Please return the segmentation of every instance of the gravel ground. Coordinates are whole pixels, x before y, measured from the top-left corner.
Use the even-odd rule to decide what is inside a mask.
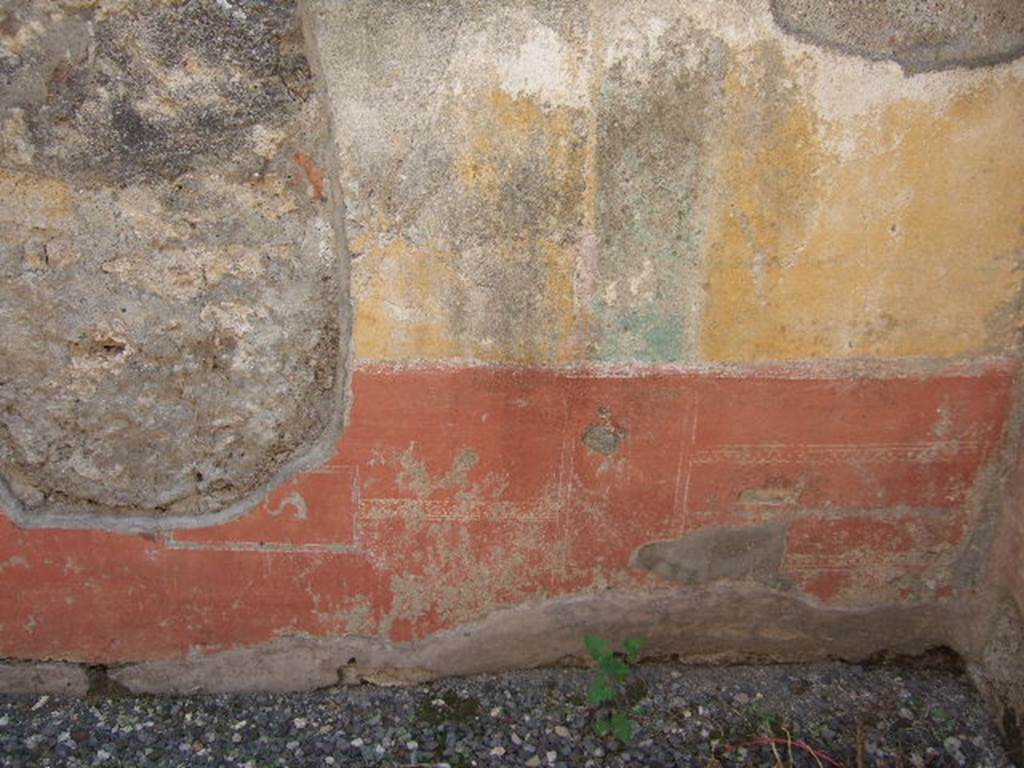
[[[594,710],[586,702],[590,670],[545,670],[442,681],[410,688],[349,687],[286,695],[166,697],[0,698],[0,766],[15,768],[34,766],[245,766],[249,768],[368,765],[381,766],[711,766],[1010,766],[980,700],[963,677],[951,671],[884,666],[866,667],[827,663],[797,666],[687,667],[670,664],[644,665],[636,669],[627,694],[636,731],[629,746],[594,734]]]

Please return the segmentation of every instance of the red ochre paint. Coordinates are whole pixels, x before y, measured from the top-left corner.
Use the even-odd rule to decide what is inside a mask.
[[[783,573],[795,588],[832,606],[860,606],[952,596],[947,568],[974,525],[969,496],[983,466],[997,456],[1011,400],[1013,366],[997,363],[980,372],[881,378],[831,378],[752,373],[746,376],[665,372],[620,376],[511,368],[361,369],[354,372],[351,422],[330,461],[279,486],[254,510],[228,524],[151,536],[85,530],[19,529],[0,515],[0,657],[61,658],[105,663],[169,657],[259,643],[283,635],[382,634],[395,640],[416,639],[482,616],[495,608],[596,589],[684,588],[629,568],[636,547],[707,526],[739,526],[776,521],[788,525]],[[589,426],[610,428],[621,438],[614,453],[596,452],[582,440]]]

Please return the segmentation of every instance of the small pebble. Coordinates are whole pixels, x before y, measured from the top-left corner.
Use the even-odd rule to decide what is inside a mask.
[[[716,757],[724,768],[775,764],[769,746],[749,744],[763,730],[784,722],[796,737],[834,756],[851,755],[854,719],[871,716],[864,737],[865,765],[891,765],[900,753],[907,768],[944,765],[1009,768],[985,709],[963,678],[943,672],[907,672],[897,685],[890,670],[835,664],[815,664],[804,666],[707,668],[648,665],[636,671],[648,686],[641,710],[631,713],[638,737],[626,750],[611,737],[599,738],[592,727],[599,713],[585,701],[592,670],[547,670],[444,681],[403,689],[355,687],[286,695],[88,698],[41,697],[0,699],[0,768],[105,768],[116,765],[170,768],[184,765],[262,768],[300,765],[446,766],[568,768],[575,766],[636,765],[711,764]],[[922,711],[926,727],[912,727],[919,718],[913,713]]]

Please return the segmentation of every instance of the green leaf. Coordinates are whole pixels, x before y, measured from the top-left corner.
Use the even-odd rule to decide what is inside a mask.
[[[623,644],[629,664],[636,664],[639,659],[639,655],[645,643],[642,638],[626,638]]]
[[[608,735],[611,730],[611,723],[606,719],[602,719],[595,722],[594,727],[595,731],[598,735],[603,737]]]
[[[612,701],[615,697],[615,691],[608,677],[603,673],[598,673],[590,684],[588,692],[588,699],[593,704],[600,704]]]
[[[616,712],[612,715],[611,722],[611,728],[613,733],[618,740],[625,744],[631,741],[633,734],[633,723],[624,712]]]
[[[612,653],[611,647],[607,640],[591,634],[587,634],[584,638],[584,642],[588,650],[596,662],[611,655]]]
[[[627,678],[629,674],[629,668],[623,660],[613,655],[598,660],[601,668],[610,678],[623,683]]]

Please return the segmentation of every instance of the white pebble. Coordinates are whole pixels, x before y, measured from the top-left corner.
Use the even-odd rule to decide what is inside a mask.
[[[293,721],[293,726],[297,729],[304,729],[307,725],[308,721],[304,718],[295,718]]]
[[[361,747],[364,745],[364,741],[360,738],[356,738],[350,742],[351,746],[356,747]]]
[[[557,725],[554,729],[555,734],[560,737],[565,738],[569,738],[570,734],[569,730],[565,727],[561,725]]]
[[[506,751],[504,747],[500,746],[495,746],[490,752],[491,756],[500,757],[504,755]]]
[[[554,763],[558,756],[556,751],[547,751],[546,756],[547,761],[550,765]]]
[[[495,718],[500,717],[502,711],[500,707],[495,707],[490,710],[490,717]]]
[[[411,740],[405,744],[407,750],[412,751],[417,750],[419,746],[417,741]]]

